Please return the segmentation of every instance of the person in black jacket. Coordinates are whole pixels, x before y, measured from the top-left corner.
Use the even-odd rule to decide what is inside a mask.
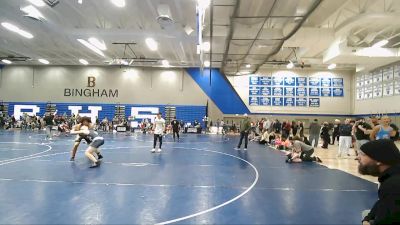
[[[392,140],[384,139],[372,141],[363,144],[360,148],[361,150],[357,157],[359,164],[358,169],[360,174],[366,175],[370,175],[379,177],[378,181],[380,182],[378,193],[378,200],[368,214],[362,221],[362,225],[368,225],[375,224],[373,225],[388,224],[400,224],[400,152]]]
[[[321,137],[323,141],[323,143],[322,148],[327,149],[328,149],[328,145],[330,141],[329,129],[329,125],[328,122],[324,122],[323,125],[321,132]]]
[[[179,122],[176,118],[176,116],[174,116],[174,118],[171,122],[171,124],[173,132],[173,138],[175,143],[176,138],[175,140],[175,133],[176,135],[179,143],[179,138],[180,138],[179,134],[180,126]]]

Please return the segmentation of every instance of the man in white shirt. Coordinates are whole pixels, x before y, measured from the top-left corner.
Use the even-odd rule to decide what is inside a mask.
[[[268,131],[270,131],[271,122],[268,118],[267,120],[265,120],[263,124],[263,128],[267,130]]]
[[[157,151],[157,152],[161,152],[163,134],[165,130],[165,120],[161,117],[161,113],[158,113],[157,116],[154,121],[153,130],[154,134],[153,149],[150,151],[155,154],[156,150],[157,139],[159,139],[159,148]]]

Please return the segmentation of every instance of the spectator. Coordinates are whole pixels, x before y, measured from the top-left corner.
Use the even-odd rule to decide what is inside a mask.
[[[264,145],[268,143],[269,133],[268,135],[268,131],[265,127],[262,131],[262,134],[260,139],[259,144],[264,144]]]
[[[299,128],[297,123],[294,121],[292,121],[292,126],[291,124],[292,128],[292,132],[293,136],[296,136],[297,134],[298,128]]]
[[[356,152],[356,156],[357,156],[361,146],[366,143],[370,141],[370,135],[367,133],[370,132],[372,130],[371,126],[367,123],[365,122],[364,118],[358,118],[357,117],[356,122],[353,127],[353,132],[355,136],[356,140],[355,150]]]
[[[345,124],[340,125],[339,128],[339,142],[338,157],[339,159],[342,155],[343,154],[347,154],[347,156],[350,156],[349,151],[352,141],[352,135],[351,137],[352,130],[352,126],[350,123],[350,119],[346,119],[344,123]]]
[[[322,148],[327,149],[328,149],[328,145],[330,140],[329,129],[330,131],[328,122],[324,122],[323,125],[321,132],[321,137],[323,141],[323,143]]]
[[[312,143],[315,149],[318,145],[318,144],[320,133],[321,128],[320,124],[319,124],[317,119],[313,119],[315,120],[310,124],[309,131],[310,132],[309,139],[310,143]]]
[[[332,137],[331,144],[334,145],[335,141],[335,140],[339,142],[339,127],[341,123],[341,121],[337,119],[335,119],[333,128]]]
[[[385,116],[381,118],[381,124],[374,127],[370,135],[370,139],[373,140],[386,139],[390,139],[390,138],[395,136],[396,135],[396,131],[390,126],[390,118],[387,116]]]
[[[240,150],[240,148],[244,137],[245,141],[244,149],[245,151],[247,150],[248,140],[248,135],[251,128],[251,125],[250,120],[247,114],[244,114],[245,118],[242,121],[240,125],[240,140],[236,149],[235,147],[235,150]]]
[[[273,129],[274,133],[280,134],[281,132],[281,128],[282,124],[280,123],[278,119],[276,119],[273,125],[274,131]]]
[[[298,121],[298,127],[299,131],[298,129],[299,135],[302,139],[304,136],[304,125],[302,121]]]
[[[379,182],[378,199],[370,211],[367,216],[365,216],[362,222],[363,225],[395,224],[400,224],[400,153],[393,141],[386,139],[379,139],[381,140],[372,141],[365,144],[360,147],[361,151],[359,153],[357,158],[359,163],[358,168],[360,174],[376,176]]]

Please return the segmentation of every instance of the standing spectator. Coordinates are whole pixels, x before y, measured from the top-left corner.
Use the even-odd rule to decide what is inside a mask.
[[[309,139],[310,143],[312,143],[315,149],[318,145],[319,137],[320,135],[321,125],[319,124],[317,119],[313,119],[315,120],[310,124],[309,131],[310,132]]]
[[[333,125],[332,139],[331,144],[334,145],[335,141],[335,140],[339,141],[339,127],[341,123],[341,121],[337,119],[335,119],[334,126]]]
[[[381,118],[381,124],[374,127],[370,135],[370,139],[373,140],[385,139],[389,139],[394,136],[396,135],[396,131],[390,126],[390,118],[387,116],[385,116]]]
[[[244,114],[245,118],[241,121],[240,128],[240,140],[236,149],[235,147],[235,150],[240,150],[241,145],[244,137],[245,140],[245,144],[244,149],[246,152],[248,143],[248,138],[249,132],[251,128],[251,125],[250,120],[247,114]]]
[[[260,133],[263,131],[264,127],[264,118],[263,118],[259,121],[258,126]]]
[[[154,132],[153,149],[150,151],[153,153],[158,152],[159,154],[162,150],[162,138],[165,131],[165,120],[162,118],[161,113],[158,113],[156,118],[154,119],[153,134]],[[159,141],[159,147],[156,152],[156,148],[157,140]]]
[[[52,140],[52,134],[51,132],[53,127],[55,123],[54,122],[54,116],[51,112],[49,113],[45,116],[43,120],[45,121],[46,127],[46,131],[48,140]]]
[[[324,122],[323,125],[321,132],[321,137],[323,141],[323,143],[322,148],[327,149],[328,149],[328,145],[330,140],[329,129],[330,131],[328,122]]]
[[[271,127],[271,122],[269,118],[268,119],[264,121],[263,128],[264,126],[265,130],[266,128],[269,133],[272,132],[272,129],[270,129]]]
[[[285,124],[282,128],[282,135],[286,138],[288,138],[290,135],[291,127],[291,123],[289,121],[285,121]]]
[[[371,120],[372,127],[374,127],[378,125],[379,125],[379,118],[375,116],[371,116],[373,117],[370,117],[370,122]]]
[[[281,128],[282,124],[280,123],[278,119],[276,119],[273,125],[274,130],[273,131],[274,133],[279,134],[281,133]]]
[[[395,133],[395,135],[390,138],[391,140],[395,141],[399,140],[399,129],[393,122],[392,124],[391,122],[390,127],[392,127]]]
[[[378,225],[383,224],[400,224],[400,153],[393,141],[385,139],[379,139],[381,140],[372,141],[365,144],[360,147],[361,149],[357,158],[359,163],[358,168],[359,173],[365,175],[371,175],[377,177],[379,182],[378,199],[370,211],[367,216],[365,216],[362,222],[363,225],[370,225],[374,224]]]
[[[304,125],[302,121],[298,121],[298,131],[301,138],[304,138]]]
[[[340,158],[342,155],[343,154],[347,154],[345,155],[350,156],[349,151],[352,141],[352,134],[351,136],[352,130],[352,126],[350,123],[350,119],[346,119],[344,123],[345,124],[340,125],[339,128],[339,144],[338,155],[336,155]]]
[[[174,143],[176,139],[175,138],[175,134],[177,137],[178,143],[179,141],[179,131],[180,129],[179,122],[176,118],[176,116],[174,116],[174,118],[171,122],[171,123],[173,134]]]
[[[221,129],[222,133],[221,131],[222,135],[225,135],[225,124],[223,120],[221,120],[220,123],[220,125],[222,129],[222,131]]]
[[[294,121],[292,121],[292,132],[293,136],[296,136],[298,131],[298,124]]]
[[[203,120],[205,128],[204,131],[206,133],[208,133],[208,129],[212,127],[213,126],[212,123],[211,119],[210,121],[210,125],[209,122],[209,118],[206,116],[204,116]],[[195,126],[197,125],[196,123]]]
[[[11,117],[11,128],[15,128],[16,123],[16,119],[14,115]]]
[[[370,138],[368,132],[370,132],[372,128],[371,127],[368,123],[365,122],[364,118],[357,118],[355,123],[353,127],[353,132],[355,136],[356,140],[355,148],[356,156],[357,156],[361,146],[370,141]]]

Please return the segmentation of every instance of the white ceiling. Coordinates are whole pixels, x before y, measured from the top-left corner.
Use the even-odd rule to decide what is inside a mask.
[[[265,68],[283,67],[290,60],[296,63],[317,68],[324,68],[331,63],[337,63],[339,68],[352,69],[359,68],[372,69],[398,60],[400,43],[400,23],[394,22],[400,20],[400,1],[395,0],[212,0],[213,7],[207,8],[203,39],[209,42],[212,38],[212,67],[220,67],[227,75],[245,71],[252,72]],[[55,65],[77,65],[80,58],[84,58],[94,65],[105,65],[113,59],[125,58],[135,59],[131,66],[161,66],[161,59],[167,59],[172,66],[183,67],[201,66],[200,57],[196,52],[197,35],[195,30],[190,36],[186,34],[183,27],[187,25],[195,29],[196,25],[196,0],[126,0],[126,7],[118,8],[108,0],[83,0],[83,4],[78,4],[78,0],[62,0],[54,7],[47,6],[38,8],[46,19],[41,22],[24,17],[20,8],[31,4],[26,0],[0,0],[0,22],[10,22],[34,34],[34,39],[27,39],[0,26],[0,58],[19,57],[29,57],[29,61],[13,62],[17,64],[38,64],[37,58],[45,58]],[[390,43],[385,46],[390,54],[386,57],[374,57],[360,56],[359,52],[382,39],[388,39]],[[99,56],[79,43],[76,39],[87,39],[95,36],[107,44],[106,57]],[[161,4],[167,4],[174,22],[162,28],[156,19],[159,15],[157,10]],[[150,51],[145,44],[146,37],[153,37],[159,44],[158,51]],[[125,43],[134,42],[134,45],[115,45],[114,42]],[[209,61],[211,54],[206,52],[204,58]],[[246,64],[252,65],[247,69]],[[211,37],[211,23],[213,24]]]

